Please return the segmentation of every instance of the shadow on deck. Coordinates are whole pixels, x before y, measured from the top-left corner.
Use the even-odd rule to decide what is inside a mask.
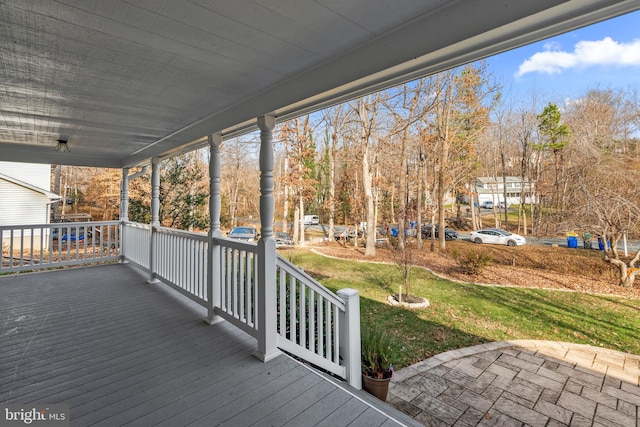
[[[413,425],[415,421],[363,393],[333,381],[284,355],[264,364],[251,355],[256,346],[256,340],[225,321],[210,327],[202,322],[207,313],[200,307],[160,284],[148,285],[143,275],[128,265],[116,264],[103,266],[0,277],[0,404],[69,404],[72,425],[121,425],[130,423],[138,425],[315,425]]]

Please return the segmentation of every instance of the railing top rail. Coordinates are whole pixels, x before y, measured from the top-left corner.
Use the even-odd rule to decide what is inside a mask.
[[[243,250],[248,252],[257,253],[257,243],[237,240],[223,237],[216,237],[212,239],[214,243],[225,247],[229,247],[233,249]]]
[[[150,226],[150,224],[134,222],[130,221],[122,221],[123,225],[129,226],[133,227],[144,228],[148,229]]]
[[[163,234],[174,235],[180,236],[187,237],[194,240],[207,241],[208,239],[207,234],[203,233],[193,232],[182,230],[165,227],[155,227],[156,231]]]
[[[28,224],[6,225],[0,226],[0,230],[23,229],[58,228],[63,227],[69,227],[73,228],[78,227],[93,226],[118,225],[120,222],[116,220],[114,221],[100,221],[78,222],[64,222],[44,224]]]
[[[277,264],[285,267],[286,271],[293,276],[302,281],[309,287],[333,304],[337,306],[339,310],[344,311],[346,310],[345,302],[331,291],[319,283],[305,272],[295,265],[290,262],[285,258],[278,254],[277,255]]]

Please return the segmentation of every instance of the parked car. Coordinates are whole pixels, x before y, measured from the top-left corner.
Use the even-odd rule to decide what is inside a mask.
[[[284,249],[291,248],[295,245],[294,244],[293,240],[289,234],[285,232],[276,232],[275,235],[276,248],[279,249]]]
[[[62,236],[61,240],[62,242],[71,241],[73,242],[77,240],[83,241],[84,239],[84,235],[82,234],[80,234],[77,238],[74,232],[70,234],[66,233]]]
[[[304,225],[319,225],[319,216],[317,215],[304,215],[303,221]]]
[[[482,202],[481,201],[480,207],[486,209],[492,209],[494,206],[493,202],[490,200],[486,200]]]
[[[508,232],[508,231],[496,228],[490,228],[473,231],[470,233],[470,240],[475,243],[482,244],[480,243],[498,244],[502,244],[510,246],[523,245],[527,242],[524,237],[517,234]]]
[[[449,241],[450,240],[458,239],[458,235],[457,231],[445,225],[445,240]],[[421,227],[421,234],[423,239],[431,238],[433,228],[431,224],[426,224]],[[435,238],[439,238],[439,227],[436,223],[435,230]]]
[[[255,227],[235,227],[227,233],[227,237],[233,239],[254,242],[258,239],[258,235],[257,231]]]

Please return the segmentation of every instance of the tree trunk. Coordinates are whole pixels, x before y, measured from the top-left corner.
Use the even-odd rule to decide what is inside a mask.
[[[377,105],[379,101],[377,95],[373,95],[370,97],[364,98],[358,101],[356,109],[360,122],[361,132],[360,136],[362,163],[362,172],[363,176],[362,181],[364,197],[364,205],[367,228],[375,230],[376,222],[373,189],[373,177],[374,171],[372,167],[375,162],[374,149],[371,134],[374,124]],[[375,243],[375,232],[367,233],[365,253],[365,256],[374,256],[376,252]],[[357,238],[358,227],[356,224],[356,242]]]
[[[438,177],[438,227],[440,231],[438,234],[439,248],[442,252],[446,250],[446,245],[444,237],[445,218],[446,214],[445,205],[445,198],[446,194],[445,187],[445,166],[448,153],[448,141],[442,141],[441,158],[440,170]],[[432,235],[435,235],[435,229],[432,229]]]
[[[289,198],[289,185],[285,180],[284,189],[284,196],[283,211],[282,232],[289,232],[288,227]],[[288,174],[289,164],[288,151],[285,149],[284,168],[284,174]]]
[[[373,227],[375,230],[375,218],[374,201],[372,187],[372,181],[373,181],[369,163],[370,157],[370,147],[368,142],[364,142],[364,147],[362,163],[363,179],[363,186],[365,198],[365,204],[367,223],[367,228],[369,229]],[[365,256],[375,256],[375,232],[373,233],[367,233],[365,253]],[[356,229],[356,235],[357,233],[357,227]]]
[[[372,228],[367,227],[366,233],[374,233],[374,245],[377,240],[377,227],[379,216],[379,209],[380,187],[376,185],[374,193],[374,224],[377,226]],[[378,182],[380,177],[380,172],[378,162],[376,162],[376,171],[375,175]]]
[[[300,234],[299,232],[300,228],[300,214],[299,207],[295,206],[294,210],[293,229],[293,234],[292,239],[293,237],[294,242],[300,242],[299,238]]]
[[[623,287],[632,287],[634,283],[636,275],[640,272],[640,268],[635,267],[636,263],[640,260],[640,249],[629,263],[629,264],[619,258],[618,252],[616,248],[620,238],[620,234],[616,235],[616,238],[610,239],[606,233],[603,233],[601,237],[604,244],[604,260],[613,265],[618,270],[619,285]]]
[[[303,196],[299,197],[299,205],[300,227],[300,238],[299,243],[302,245],[306,244],[305,243],[305,238],[304,217],[305,213],[304,206],[304,201]]]
[[[632,287],[634,283],[637,269],[636,271],[635,269],[634,272],[628,275],[624,275],[621,279],[620,284],[623,287]]]
[[[391,190],[390,199],[390,207],[391,221],[392,225],[397,223],[395,213],[395,186],[392,186]]]
[[[508,192],[507,191],[506,172],[505,153],[501,148],[501,160],[502,172],[503,190],[504,212],[504,229],[507,230],[509,229],[508,220],[508,209],[507,196]]]
[[[445,235],[444,231],[445,227],[445,218],[446,214],[445,207],[445,202],[446,190],[445,181],[447,172],[446,167],[448,163],[450,136],[450,118],[452,105],[446,101],[451,99],[453,87],[450,83],[446,92],[444,103],[444,110],[439,112],[439,119],[440,153],[438,176],[438,220],[439,234],[438,232],[439,249],[444,252],[446,249]],[[435,230],[432,230],[432,235],[435,235]]]
[[[417,202],[416,200],[417,208],[416,229],[417,246],[419,250],[422,250],[423,245],[421,229],[422,227],[422,188],[423,184],[422,179],[422,173],[423,163],[422,152],[423,151],[419,150],[419,156],[417,168]]]
[[[474,230],[478,229],[477,226],[477,218],[475,204],[475,197],[473,192],[470,192],[469,196],[469,200],[471,212],[471,218],[472,230]]]
[[[329,224],[328,237],[330,242],[334,242],[335,232],[335,225],[334,221],[335,215],[335,158],[336,154],[335,149],[335,139],[338,137],[334,134],[332,137],[330,150],[329,161]]]
[[[60,187],[61,175],[62,165],[54,165],[54,182],[53,193],[60,195]],[[53,203],[53,215],[55,223],[60,221],[60,203]]]

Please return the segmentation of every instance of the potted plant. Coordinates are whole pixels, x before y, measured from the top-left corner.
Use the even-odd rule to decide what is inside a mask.
[[[386,334],[375,327],[364,331],[361,338],[361,352],[363,385],[363,389],[383,401],[386,401],[389,383],[393,375],[393,366],[391,362],[391,343]]]

